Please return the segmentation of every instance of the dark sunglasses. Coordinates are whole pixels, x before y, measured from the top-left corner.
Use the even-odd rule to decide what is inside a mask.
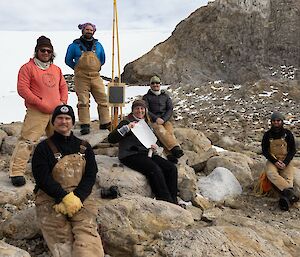
[[[42,49],[44,48],[38,50],[42,53],[48,52],[47,53],[51,54],[54,52],[52,50],[48,49]]]
[[[160,84],[160,82],[151,82],[151,85],[156,84]]]

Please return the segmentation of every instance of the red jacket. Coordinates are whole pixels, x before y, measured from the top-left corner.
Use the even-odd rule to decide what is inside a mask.
[[[51,114],[57,105],[64,103],[66,104],[68,99],[68,88],[65,80],[59,67],[53,64],[46,70],[40,69],[34,62],[32,58],[25,64],[20,68],[18,76],[17,89],[20,96],[24,98],[26,107],[29,108],[36,109],[44,113]]]

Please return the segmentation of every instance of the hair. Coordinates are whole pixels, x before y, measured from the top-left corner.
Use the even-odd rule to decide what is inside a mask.
[[[51,57],[49,61],[50,61],[52,64],[54,60],[56,56],[56,55],[54,51],[51,55]],[[38,59],[38,50],[40,49],[36,49],[34,53],[34,57]]]

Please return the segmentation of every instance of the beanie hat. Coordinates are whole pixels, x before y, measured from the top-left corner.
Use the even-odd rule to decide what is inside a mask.
[[[280,120],[284,121],[284,115],[277,111],[274,111],[271,116],[271,121],[276,120]]]
[[[82,32],[86,27],[87,26],[89,25],[93,27],[93,35],[96,31],[96,25],[93,24],[89,22],[86,23],[77,25],[79,26],[78,27]]]
[[[147,106],[145,101],[143,100],[135,100],[132,105],[132,112],[134,108],[138,106],[141,106],[145,108],[146,110],[147,108]]]
[[[51,120],[52,124],[54,124],[54,121],[57,116],[62,114],[70,116],[72,119],[73,126],[75,123],[75,117],[74,112],[71,106],[64,104],[62,105],[60,105],[55,108],[52,115],[52,119]]]
[[[150,83],[150,84],[155,83],[160,83],[161,81],[159,77],[157,76],[153,76],[152,78],[151,76]]]
[[[35,48],[35,52],[37,52],[37,50],[38,50],[42,47],[44,46],[47,47],[51,48],[53,51],[53,45],[52,47],[51,41],[50,39],[44,36],[40,36],[37,40],[37,44]]]

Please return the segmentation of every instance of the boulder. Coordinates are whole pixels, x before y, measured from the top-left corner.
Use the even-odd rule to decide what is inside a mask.
[[[186,227],[194,223],[191,213],[176,205],[162,201],[157,201],[152,199],[139,196],[131,196],[129,197],[123,197],[109,201],[105,205],[101,205],[99,210],[98,219],[100,223],[103,243],[105,248],[105,252],[115,257],[128,256],[134,256],[133,251],[134,246],[148,240],[152,240],[159,232],[170,229],[177,229]]]
[[[3,257],[30,257],[30,254],[28,252],[14,246],[10,245],[6,243],[2,240],[0,240],[0,256]]]
[[[227,169],[221,167],[217,167],[206,177],[200,177],[198,183],[198,187],[202,195],[207,198],[214,201],[220,201],[230,197],[238,195],[242,193],[242,189],[240,184],[233,174]]]
[[[147,197],[152,197],[152,192],[148,182],[145,176],[140,173],[129,168],[125,166],[120,163],[117,157],[112,157],[101,155],[97,155],[96,158],[97,166],[98,164],[97,183],[101,188],[107,188],[114,185],[117,185],[120,191],[121,195],[139,195]]]
[[[92,129],[90,133],[86,135],[81,135],[80,130],[81,129],[73,129],[73,131],[74,135],[78,137],[83,140],[85,140],[93,147],[102,142],[108,136],[109,132],[108,130],[96,130]]]
[[[18,140],[18,138],[14,136],[9,136],[5,137],[2,143],[1,149],[1,153],[6,154],[12,155],[13,152],[16,144]]]
[[[253,185],[253,178],[249,164],[253,164],[253,163],[252,159],[247,156],[243,154],[233,152],[225,151],[223,152],[219,152],[219,156],[217,156],[210,158],[207,162],[207,166],[206,166],[208,173],[215,169],[217,167],[223,167],[231,171],[237,179],[244,189],[245,188],[246,188]]]
[[[0,228],[4,236],[13,239],[31,239],[35,237],[41,233],[38,225],[35,206],[34,206],[27,209],[21,211],[5,221],[0,225]]]
[[[11,204],[17,205],[27,200],[27,195],[31,195],[33,191],[34,187],[34,184],[29,180],[27,180],[27,182],[24,186],[20,187],[14,187],[11,183],[8,173],[2,172],[0,172],[0,196],[1,194],[0,204],[10,203]]]

